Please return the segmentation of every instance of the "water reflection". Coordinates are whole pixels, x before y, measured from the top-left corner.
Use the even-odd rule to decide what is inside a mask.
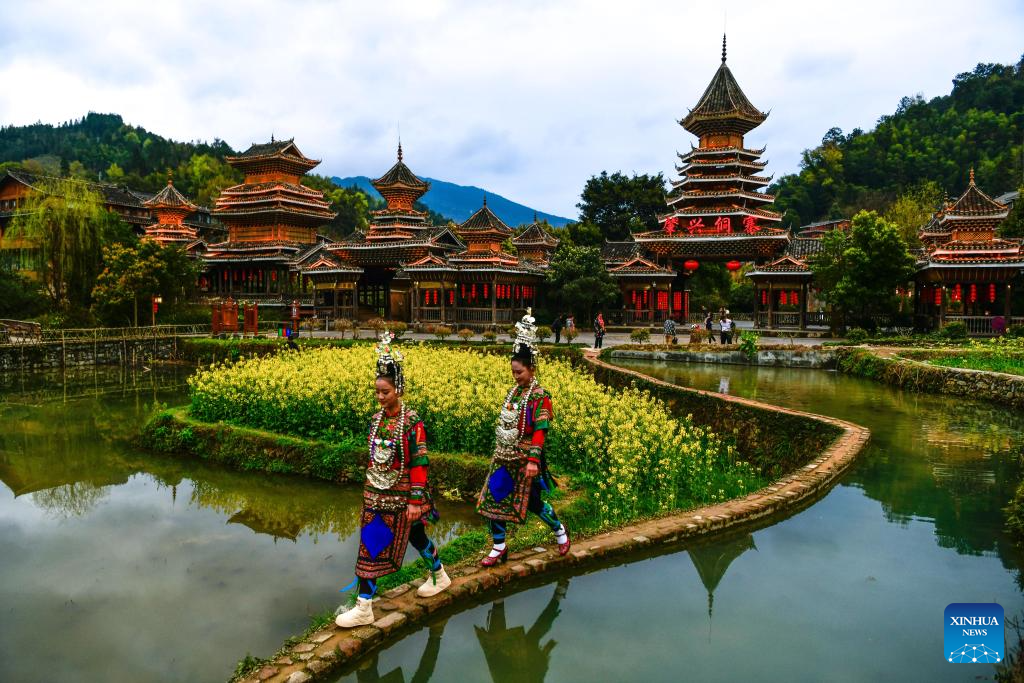
[[[622,365],[686,386],[715,390],[725,382],[731,393],[845,419],[870,427],[873,438],[867,451],[844,478],[842,485],[860,487],[869,497],[879,502],[886,521],[904,526],[916,519],[933,522],[938,545],[966,554],[996,553],[1008,569],[1018,570],[1024,560],[1021,551],[1003,530],[1003,507],[1009,501],[1020,478],[1020,463],[1024,439],[1024,413],[966,398],[907,393],[866,380],[813,370],[622,361]]]
[[[25,382],[22,390],[0,398],[0,680],[24,683],[81,680],[150,681],[225,680],[244,653],[269,653],[307,626],[311,615],[334,608],[340,586],[349,580],[357,546],[356,530],[361,499],[359,489],[295,476],[237,472],[194,459],[157,456],[138,450],[132,441],[155,403],[182,404],[185,393],[151,377],[142,386],[65,401],[57,380],[47,375],[37,392]],[[445,503],[435,536],[446,540],[464,523],[478,524],[471,508]],[[57,394],[54,401],[35,403],[47,391]],[[54,656],[54,634],[60,634],[59,655]]]
[[[490,605],[485,627],[473,626],[477,639],[485,656],[491,679],[494,683],[543,683],[550,665],[551,655],[558,642],[553,639],[541,643],[551,629],[560,612],[560,604],[568,592],[569,580],[564,578],[556,583],[552,596],[529,629],[522,625],[512,627],[506,626],[505,601],[500,599]]]
[[[433,675],[440,650],[442,636],[448,619],[439,622],[428,627],[428,636],[426,644],[417,666],[409,683],[427,683]],[[405,674],[400,666],[383,675],[379,675],[379,653],[376,653],[361,665],[356,674],[357,683],[406,683]]]
[[[730,565],[747,550],[758,550],[752,535],[748,533],[739,537],[702,545],[690,549],[688,554],[707,593],[709,640],[713,614],[714,592],[724,577]]]

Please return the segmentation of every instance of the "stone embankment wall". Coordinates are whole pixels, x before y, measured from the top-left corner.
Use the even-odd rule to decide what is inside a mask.
[[[94,365],[133,365],[155,359],[175,359],[179,338],[174,336],[152,338],[46,342],[0,346],[0,371],[10,371],[44,369]]]
[[[845,347],[836,349],[837,369],[841,372],[882,382],[908,390],[954,395],[986,400],[1024,409],[1024,376],[978,370],[944,367],[894,355],[881,355],[873,350],[860,347]]]
[[[698,363],[708,363],[824,369],[834,369],[837,361],[834,351],[815,349],[759,349],[754,358],[749,358],[743,352],[734,349],[726,350],[671,350],[657,349],[647,350],[613,348],[602,354],[602,358],[613,359],[628,359]]]

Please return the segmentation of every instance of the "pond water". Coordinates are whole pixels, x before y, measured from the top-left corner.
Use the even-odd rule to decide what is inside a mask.
[[[311,616],[342,602],[338,590],[351,580],[358,540],[356,533],[360,489],[296,477],[236,472],[201,462],[160,457],[140,451],[130,443],[155,403],[184,404],[186,369],[158,372],[91,368],[66,375],[58,373],[0,375],[0,680],[21,683],[41,681],[225,681],[244,654],[271,655],[288,636],[303,632]],[[448,539],[463,523],[478,524],[468,508],[448,505],[434,535]]]
[[[947,664],[943,651],[943,611],[948,603],[997,601],[1011,618],[1024,612],[1021,582],[1022,554],[1004,533],[1002,508],[1012,495],[1024,436],[1024,414],[958,398],[917,395],[822,371],[632,362],[622,364],[683,385],[721,391],[855,421],[872,429],[872,444],[835,487],[815,505],[766,527],[658,556],[551,582],[434,622],[337,677],[345,681],[724,681],[749,680],[822,681],[966,681],[993,678],[994,665]]]

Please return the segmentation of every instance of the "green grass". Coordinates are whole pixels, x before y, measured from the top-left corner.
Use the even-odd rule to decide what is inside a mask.
[[[965,353],[953,356],[949,356],[931,359],[927,362],[932,364],[947,367],[999,372],[1024,376],[1024,356],[1011,356],[977,353]]]

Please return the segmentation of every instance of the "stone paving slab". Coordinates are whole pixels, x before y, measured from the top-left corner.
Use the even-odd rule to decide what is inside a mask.
[[[811,501],[833,485],[869,441],[870,433],[866,428],[838,419],[765,404],[749,399],[693,389],[685,389],[717,398],[777,412],[813,418],[836,426],[843,431],[818,459],[757,492],[738,499],[632,525],[585,539],[576,539],[577,547],[563,557],[553,553],[540,560],[540,548],[528,549],[523,556],[531,558],[492,568],[466,567],[462,576],[455,577],[449,590],[431,598],[419,599],[407,584],[386,593],[384,597],[394,610],[378,610],[375,624],[354,629],[339,629],[332,625],[314,634],[309,641],[292,647],[291,654],[298,662],[282,664],[283,658],[245,679],[245,683],[256,683],[267,680],[277,683],[302,683],[320,679],[392,640],[399,634],[425,621],[428,615],[458,602],[467,602],[470,596],[492,593],[508,584],[521,583],[533,575],[550,573],[593,564],[600,560],[649,548],[655,544],[672,543],[696,538],[768,517]],[[676,388],[671,384],[622,368],[612,368],[660,384]],[[587,352],[586,357],[589,362],[610,367],[598,359],[596,352]]]

